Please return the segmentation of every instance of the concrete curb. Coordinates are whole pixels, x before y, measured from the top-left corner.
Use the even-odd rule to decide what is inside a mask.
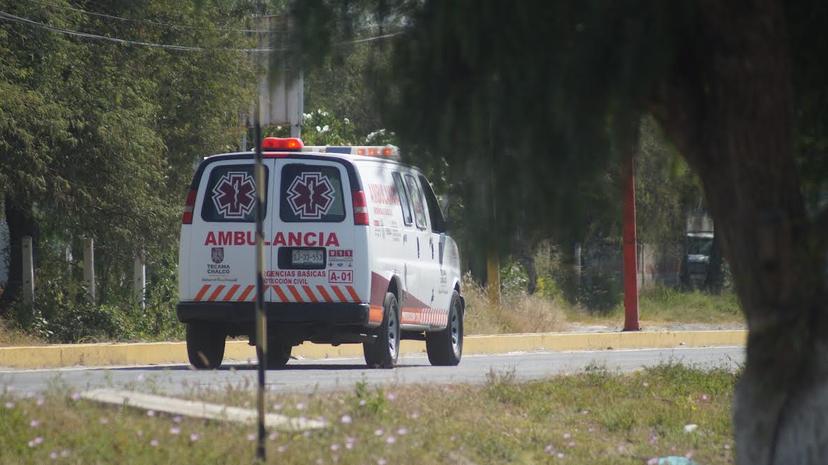
[[[747,338],[747,330],[711,330],[704,331],[622,332],[584,333],[537,333],[467,336],[464,341],[464,355],[548,350],[557,351],[687,347],[724,346],[744,346]],[[0,347],[0,367],[23,369],[80,366],[142,365],[177,363],[187,363],[186,345],[182,342],[159,342],[155,343],[124,343],[78,344],[14,347]],[[362,356],[362,346],[357,344],[342,345],[337,347],[305,343],[293,349],[293,355],[302,358],[318,359]],[[228,341],[225,353],[225,360],[252,360],[256,358],[255,348],[242,341]],[[402,341],[401,354],[423,353],[425,349],[424,343],[419,341]]]

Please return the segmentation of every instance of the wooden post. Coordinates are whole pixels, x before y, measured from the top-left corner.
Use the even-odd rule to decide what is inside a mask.
[[[23,301],[26,306],[31,307],[34,302],[34,278],[33,255],[33,241],[31,236],[24,236],[22,239],[21,249],[22,247],[22,282],[23,286],[22,290],[23,296]]]
[[[83,253],[84,271],[83,269],[84,280],[87,286],[87,292],[90,299],[94,304],[96,297],[96,285],[94,267],[94,242],[92,238],[84,239]]]
[[[145,296],[146,282],[146,269],[143,252],[141,252],[135,257],[134,264],[134,274],[133,287],[136,299],[142,309],[146,309],[146,300]]]

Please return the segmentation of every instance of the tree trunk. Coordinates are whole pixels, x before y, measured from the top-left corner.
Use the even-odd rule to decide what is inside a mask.
[[[750,329],[745,370],[736,388],[733,413],[738,464],[822,464],[828,459],[828,334],[825,315],[826,306],[818,235],[806,214],[793,158],[791,73],[783,7],[770,0],[731,2],[701,1],[694,31],[680,52],[673,74],[660,88],[652,110],[701,179],[723,251],[733,271],[734,283]]]

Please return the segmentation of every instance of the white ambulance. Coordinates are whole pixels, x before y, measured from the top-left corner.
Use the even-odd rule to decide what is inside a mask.
[[[280,368],[288,362],[292,347],[306,341],[332,344],[363,343],[365,361],[372,367],[392,368],[397,361],[401,339],[425,340],[429,361],[434,365],[457,365],[462,355],[464,300],[461,295],[458,245],[446,232],[446,224],[433,189],[419,170],[399,163],[397,147],[328,146],[304,147],[300,139],[267,137],[262,142],[267,195],[264,206],[265,284],[265,308],[268,324],[268,368]],[[178,319],[186,324],[189,360],[195,368],[215,368],[221,365],[227,336],[247,336],[254,345],[255,250],[254,157],[252,151],[206,157],[197,168],[186,201],[180,236]]]

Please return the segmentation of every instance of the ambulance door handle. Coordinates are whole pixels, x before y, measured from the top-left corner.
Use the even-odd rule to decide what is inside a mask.
[[[431,258],[433,261],[434,257],[434,250],[433,237],[430,237],[429,244],[430,242],[431,254]]]
[[[420,243],[419,238],[418,236],[416,240],[417,248],[417,254],[418,260],[420,257]]]

